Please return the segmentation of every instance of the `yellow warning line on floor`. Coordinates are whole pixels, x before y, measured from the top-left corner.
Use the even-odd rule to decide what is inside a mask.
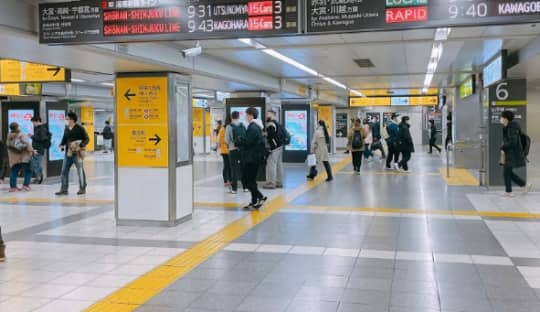
[[[30,198],[8,197],[0,198],[0,203],[11,204],[93,204],[97,205],[114,204],[113,200],[86,199],[57,198]]]
[[[396,214],[411,215],[440,215],[463,216],[476,216],[481,217],[504,218],[529,219],[540,219],[540,213],[518,212],[487,211],[450,210],[427,210],[398,208],[372,208],[356,207],[334,206],[322,206],[300,205],[295,205],[291,206],[288,206],[287,210],[297,210],[302,211],[308,210],[328,212],[334,211],[349,212],[364,212]]]
[[[418,172],[410,173],[395,171],[374,171],[376,172],[368,171],[362,171],[360,176],[365,175],[375,174],[376,175],[384,175],[405,176],[439,176],[439,173],[429,172]],[[337,174],[344,175],[352,175],[356,173],[353,171],[343,171]]]
[[[470,171],[466,169],[456,168],[450,168],[450,177],[447,176],[447,168],[440,168],[440,174],[449,186],[479,186],[479,182],[477,178],[472,175]]]
[[[177,280],[192,270],[242,235],[270,217],[277,212],[285,207],[290,197],[282,195],[270,201],[261,211],[253,211],[246,216],[226,226],[219,231],[180,254],[145,274],[88,308],[86,312],[124,312],[133,311],[149,300]],[[291,192],[299,195],[323,182],[326,174],[322,174],[314,181],[307,182]],[[350,163],[350,157],[343,160],[334,166],[336,173]]]

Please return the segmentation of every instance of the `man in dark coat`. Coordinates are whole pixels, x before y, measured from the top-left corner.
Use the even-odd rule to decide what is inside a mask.
[[[410,118],[407,116],[403,116],[400,124],[399,125],[398,136],[397,140],[398,148],[402,155],[402,159],[399,163],[399,168],[404,172],[409,173],[408,161],[411,159],[411,154],[414,153],[414,145],[412,137],[410,131],[410,127],[409,122]]]
[[[527,185],[525,181],[513,172],[513,168],[518,168],[526,166],[526,160],[521,139],[521,129],[518,123],[514,119],[514,113],[510,111],[502,111],[500,121],[503,126],[503,143],[501,147],[501,159],[500,163],[503,167],[503,173],[505,185],[505,190],[504,197],[513,197],[512,188],[512,182],[516,183],[519,186],[524,188],[524,193],[526,193],[530,190],[532,186],[531,184]]]

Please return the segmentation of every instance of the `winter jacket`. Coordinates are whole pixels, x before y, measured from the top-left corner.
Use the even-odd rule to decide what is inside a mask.
[[[265,141],[262,130],[263,128],[261,122],[257,120],[253,120],[248,126],[245,136],[242,140],[241,149],[243,152],[243,159],[245,163],[258,164],[262,164],[266,155]]]
[[[268,146],[270,150],[273,150],[278,148],[282,146],[278,140],[279,123],[275,120],[271,120],[267,122],[266,129],[266,137]]]
[[[364,140],[365,144],[372,144],[373,142],[373,137],[371,128],[369,124],[366,124],[362,127],[364,127],[364,132],[365,130],[366,135]]]
[[[356,127],[353,126],[350,130],[349,132],[348,139],[348,150],[350,150],[352,152],[364,151],[364,141],[367,135],[363,127],[362,126]],[[352,142],[356,131],[359,131],[361,136],[362,147],[360,148],[353,149],[352,146]]]
[[[32,138],[32,146],[35,151],[42,155],[44,155],[46,148],[46,144],[49,139],[49,133],[47,125],[43,124],[34,128],[34,134]]]
[[[89,143],[89,138],[87,133],[85,129],[80,125],[76,124],[71,130],[67,127],[65,128],[63,137],[61,141],[60,145],[66,147],[66,154],[68,149],[72,142],[77,141],[81,141],[80,147],[83,148]]]
[[[436,139],[436,135],[439,131],[437,130],[435,125],[431,125],[430,128],[430,140],[435,141]]]
[[[228,146],[228,150],[230,151],[237,150],[238,148],[235,144],[234,140],[233,127],[234,126],[242,126],[239,120],[233,120],[232,123],[225,128],[225,141]]]
[[[399,150],[402,152],[408,152],[413,153],[414,151],[414,143],[412,137],[410,133],[410,125],[402,121],[399,125],[398,135],[397,139],[398,145]]]
[[[505,166],[510,167],[517,168],[526,166],[526,160],[524,155],[523,148],[521,140],[521,129],[519,125],[516,121],[510,121],[506,127],[503,127],[503,143],[501,149],[505,154]]]
[[[324,130],[320,125],[316,130],[314,134],[314,137],[312,141],[311,152],[315,154],[318,162],[329,161],[328,148],[328,144],[327,146]]]
[[[0,179],[2,179],[5,177],[9,176],[9,167],[10,169],[9,163],[9,159],[7,146],[4,142],[0,141]]]
[[[226,127],[231,127],[228,125],[225,127],[221,127],[218,133],[218,140],[219,152],[222,156],[223,155],[229,154],[229,151],[228,146],[225,139]]]
[[[21,152],[16,152],[8,147],[8,152],[10,168],[17,164],[24,163],[29,163],[32,158],[33,149],[29,141],[28,137],[24,134],[20,132],[14,133],[13,132],[8,134],[7,141],[7,146],[12,145],[14,140],[19,137],[22,142],[26,143],[26,148]]]
[[[388,138],[386,140],[388,144],[394,144],[397,140],[399,130],[399,126],[397,122],[391,121],[391,122],[387,127]]]
[[[371,124],[372,134],[374,142],[380,141],[381,137],[381,130],[380,123],[378,122]]]

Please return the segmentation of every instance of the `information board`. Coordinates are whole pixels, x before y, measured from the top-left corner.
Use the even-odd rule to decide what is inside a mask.
[[[67,70],[63,67],[34,63],[18,61],[19,60],[0,60],[0,83],[15,83],[38,82],[67,82],[71,79],[69,70]]]
[[[312,0],[307,2],[307,33],[314,33],[341,31],[397,30],[420,28],[426,28],[464,26],[498,25],[535,22],[540,20],[540,3],[536,1],[484,0],[452,0],[448,1],[436,0],[350,0],[344,1]]]
[[[167,77],[124,77],[116,79],[117,92],[116,97],[117,109],[118,167],[168,167],[168,81]]]
[[[48,111],[48,118],[47,123],[49,130],[52,134],[51,141],[51,145],[49,149],[49,161],[57,161],[63,159],[65,153],[60,149],[60,145],[64,132],[66,126],[65,123],[65,110],[56,110],[52,109]]]
[[[308,122],[308,112],[304,110],[297,111],[285,111],[285,126],[291,137],[291,141],[289,145],[285,146],[286,151],[307,151],[308,147],[308,134],[307,130]]]
[[[299,32],[299,24],[298,20],[299,8],[298,0],[249,1],[245,0],[153,0],[149,1],[137,0],[85,0],[76,2],[39,4],[40,30],[40,43],[53,44],[81,44],[107,42],[116,42],[201,39],[229,37],[233,38],[282,34]]]

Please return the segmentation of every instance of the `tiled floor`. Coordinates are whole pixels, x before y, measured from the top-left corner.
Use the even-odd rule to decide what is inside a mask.
[[[362,176],[352,175],[348,166],[332,182],[304,188],[304,166],[287,164],[285,190],[265,191],[272,198],[287,193],[288,203],[264,222],[256,226],[142,305],[137,311],[184,311],[188,312],[233,311],[289,311],[387,311],[473,312],[494,311],[540,311],[540,222],[530,218],[486,218],[474,212],[539,212],[539,192],[502,201],[496,192],[472,187],[449,187],[438,174],[441,160],[419,152],[413,158],[411,175],[398,175],[382,170],[382,164],[376,161],[364,164]],[[84,199],[72,196],[62,203],[51,195],[59,186],[53,182],[40,186],[30,193],[11,195],[0,196],[0,221],[8,246],[8,261],[0,264],[0,311],[80,311],[182,252],[233,222],[247,216],[248,212],[224,207],[222,203],[244,203],[249,195],[242,193],[234,196],[224,192],[219,172],[219,158],[215,155],[199,157],[195,163],[195,201],[200,203],[192,220],[174,228],[115,226],[112,208],[113,178],[106,175],[112,169],[112,157],[99,155],[89,161],[90,193]]]

